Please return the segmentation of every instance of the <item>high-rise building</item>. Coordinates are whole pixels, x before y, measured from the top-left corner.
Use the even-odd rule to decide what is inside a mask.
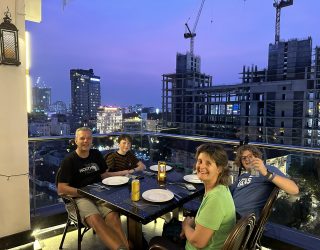
[[[200,73],[201,69],[200,64],[200,57],[192,55],[189,52],[185,55],[178,53],[176,57],[176,73],[163,75],[162,86],[162,103],[163,119],[166,123],[163,126],[172,127],[170,126],[179,127],[183,132],[184,128],[193,130],[195,124],[195,110],[194,103],[206,97],[198,96],[193,95],[193,90],[200,88],[207,88],[212,86],[212,78],[211,76]]]
[[[268,69],[268,80],[271,81],[283,80],[298,79],[303,79],[307,78],[307,74],[310,73],[311,62],[312,48],[312,40],[310,36],[308,39],[298,40],[299,39],[294,39],[287,41],[281,41],[275,44],[269,44]]]
[[[72,117],[71,132],[75,132],[76,128],[83,126],[87,126],[95,130],[96,126],[97,112],[98,107],[101,105],[100,82],[100,77],[94,75],[93,69],[86,70],[80,69],[70,69],[71,91],[71,97]]]
[[[244,70],[243,84],[211,86],[210,76],[198,79],[193,77],[187,78],[188,74],[172,74],[163,76],[163,112],[164,126],[177,129],[179,133],[203,135],[217,138],[238,139],[259,142],[315,147],[320,147],[320,56],[319,47],[315,49],[314,60],[312,60],[312,54],[309,49],[311,44],[311,38],[299,41],[296,39],[285,42],[280,42],[280,49],[271,52],[272,56],[269,55],[269,64],[268,71],[260,71],[252,67],[251,73]],[[280,60],[271,62],[270,58],[281,58],[286,61],[281,64]],[[273,76],[281,78],[277,80],[269,80],[265,77],[266,72],[268,77]],[[270,70],[281,68],[276,74],[269,75]]]
[[[113,132],[121,131],[122,129],[122,119],[123,121],[122,113],[122,109],[117,107],[100,107],[98,108],[97,117],[97,130],[99,134],[103,134]]]
[[[45,112],[49,111],[49,107],[51,103],[51,88],[47,87],[40,87],[36,86],[32,88],[32,96],[33,104],[32,102],[33,112]]]

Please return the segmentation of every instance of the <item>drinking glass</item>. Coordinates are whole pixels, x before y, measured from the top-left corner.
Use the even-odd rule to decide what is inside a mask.
[[[250,173],[252,176],[256,176],[256,177],[260,176],[260,172],[258,170],[257,171],[253,165],[253,160],[255,159],[251,159],[250,164],[249,162],[250,166]]]

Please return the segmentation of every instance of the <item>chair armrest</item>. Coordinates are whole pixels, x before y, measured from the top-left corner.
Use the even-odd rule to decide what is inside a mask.
[[[73,197],[69,195],[58,195],[61,197],[65,204],[66,209],[68,213],[69,218],[73,220],[74,221],[81,222],[81,218],[80,214],[79,209],[75,200],[75,197]]]

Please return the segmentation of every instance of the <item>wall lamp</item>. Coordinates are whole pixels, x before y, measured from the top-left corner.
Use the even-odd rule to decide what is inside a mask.
[[[9,9],[7,6],[7,11],[3,14],[6,16],[2,19],[4,20],[0,25],[0,64],[10,65],[14,65],[18,66],[22,63],[19,61],[19,53],[18,34],[18,30],[15,25],[11,23],[11,12],[10,14]]]

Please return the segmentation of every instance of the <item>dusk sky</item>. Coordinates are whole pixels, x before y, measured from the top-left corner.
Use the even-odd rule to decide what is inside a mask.
[[[184,53],[189,49],[190,41],[183,38],[185,23],[190,16],[189,26],[192,27],[202,0],[70,0],[63,10],[62,0],[42,0],[42,23],[27,22],[27,29],[31,34],[32,51],[31,74],[33,81],[39,76],[45,85],[52,88],[52,101],[62,100],[70,104],[70,69],[93,69],[95,74],[101,77],[101,87],[102,105],[111,105],[124,106],[136,104],[147,106],[161,107],[162,74],[175,72],[176,52]],[[200,55],[202,60],[201,71],[213,76],[213,85],[232,84],[240,83],[239,74],[242,70],[243,65],[258,65],[258,69],[267,67],[268,44],[274,42],[275,24],[275,9],[272,5],[274,0],[206,0],[197,28],[195,42],[195,54]],[[313,47],[320,46],[320,11],[320,0],[294,0],[294,5],[281,9],[281,28],[280,39],[304,38],[313,37]]]

